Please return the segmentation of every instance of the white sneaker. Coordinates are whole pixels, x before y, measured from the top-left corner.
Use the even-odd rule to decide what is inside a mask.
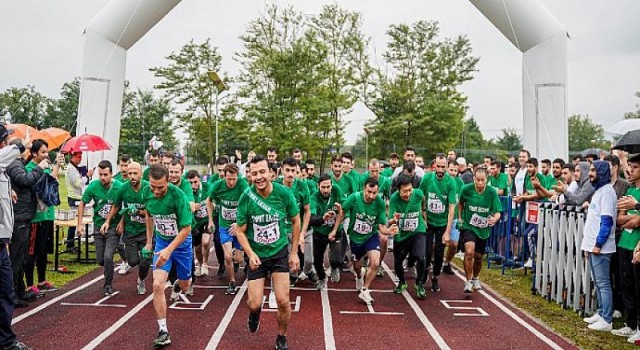
[[[464,260],[464,252],[459,252],[455,254],[454,257],[458,258],[459,259]]]
[[[120,266],[119,272],[117,272],[121,275],[123,275],[127,274],[131,267],[125,262],[123,262]]]
[[[191,283],[188,288],[186,292],[185,291],[185,295],[189,296],[193,296],[194,294],[193,283]]]
[[[197,265],[196,265],[194,274],[196,277],[200,277],[202,274],[201,266]]]
[[[474,278],[471,281],[473,288],[473,289],[477,290],[481,290],[482,288],[481,284],[479,280],[480,279]]]
[[[340,280],[340,269],[338,268],[332,268],[331,271],[331,282],[336,283],[338,283]]]
[[[612,323],[607,322],[603,319],[589,325],[588,328],[592,330],[599,331],[606,331],[608,332],[612,330]]]
[[[625,325],[625,326],[619,329],[615,329],[611,331],[611,333],[617,336],[623,336],[628,338],[629,337],[634,336],[637,332],[637,330],[632,329],[629,327]]]
[[[621,318],[622,317],[622,313],[618,310],[614,310],[613,315],[612,313],[612,318],[617,319]]]
[[[367,304],[370,304],[375,300],[371,297],[370,292],[368,289],[362,289],[362,290],[359,295],[359,297],[361,300]]]
[[[384,271],[382,266],[380,265],[378,268],[377,273],[377,277],[383,277],[384,275]]]
[[[589,324],[592,324],[597,322],[601,320],[602,320],[601,316],[597,313],[590,317],[586,318],[583,319],[583,321]]]
[[[634,343],[639,340],[640,340],[640,331],[635,331],[637,332],[626,340],[630,343]]]
[[[474,289],[473,281],[469,280],[465,282],[464,289],[464,293],[472,293]]]
[[[209,274],[209,269],[207,264],[202,264],[201,269],[201,275],[208,276]]]
[[[269,308],[272,309],[276,309],[278,308],[276,299],[275,292],[271,291],[269,295]]]
[[[137,291],[138,295],[142,295],[146,294],[146,290],[145,281],[140,279],[138,276],[137,283]]]
[[[363,287],[364,283],[363,278],[356,278],[356,289],[357,291],[361,291]]]
[[[525,268],[532,268],[533,262],[533,261],[530,257],[525,263],[523,266]]]

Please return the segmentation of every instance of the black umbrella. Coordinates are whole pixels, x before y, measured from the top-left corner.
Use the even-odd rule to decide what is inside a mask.
[[[616,144],[613,149],[625,151],[631,154],[635,154],[640,153],[640,130],[632,130],[623,135]]]
[[[600,153],[604,151],[603,150],[598,148],[589,148],[591,149],[586,149],[580,152],[580,154],[584,157],[591,156],[589,155],[594,156],[597,158],[599,158]]]

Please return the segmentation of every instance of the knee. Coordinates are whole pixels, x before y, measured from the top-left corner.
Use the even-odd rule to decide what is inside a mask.
[[[164,292],[166,281],[163,281],[158,279],[154,279],[153,284],[153,290],[154,294],[163,294]]]
[[[132,267],[136,266],[140,264],[140,258],[136,255],[127,255],[127,261],[128,265]]]
[[[373,258],[369,260],[369,267],[372,269],[377,269],[380,265],[380,263],[379,258]]]
[[[290,309],[290,303],[289,298],[279,298],[281,299],[277,299],[277,303],[279,311],[280,310],[286,310]]]
[[[247,300],[247,305],[251,312],[255,312],[259,310],[261,307],[261,302],[262,302],[261,298],[252,298],[250,295]]]

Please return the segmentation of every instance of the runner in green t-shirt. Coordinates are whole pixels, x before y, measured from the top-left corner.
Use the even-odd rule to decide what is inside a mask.
[[[95,239],[96,257],[97,262],[100,266],[104,266],[104,285],[103,290],[105,297],[114,294],[112,286],[114,268],[113,265],[113,256],[117,247],[123,227],[119,225],[118,230],[116,230],[116,224],[120,223],[121,217],[118,215],[112,224],[107,227],[102,227],[115,201],[116,194],[122,183],[112,180],[112,166],[109,161],[103,160],[98,165],[99,180],[93,181],[85,190],[78,209],[77,236],[83,236],[85,228],[83,221],[83,214],[85,205],[93,201],[93,207],[94,213],[93,218],[94,230],[93,234]]]
[[[194,276],[198,277],[203,275],[208,276],[209,272],[208,265],[211,237],[208,224],[209,220],[207,201],[209,195],[211,184],[200,180],[200,175],[197,170],[189,170],[186,175],[186,180],[190,183],[195,203],[196,209],[194,213],[194,225],[192,228],[192,237],[195,254],[198,263],[195,267]]]
[[[341,155],[342,159],[342,172],[343,176],[347,178],[351,181],[353,188],[353,192],[360,191],[362,190],[361,185],[361,174],[354,170],[354,160],[352,155],[350,152],[346,152]]]
[[[130,156],[126,154],[124,154],[119,157],[119,160],[118,165],[119,171],[118,173],[114,175],[113,179],[123,183],[129,180],[128,177],[128,167],[132,162],[132,160]]]
[[[391,218],[389,222],[398,226],[399,231],[394,238],[394,268],[399,280],[398,284],[394,290],[398,295],[407,289],[407,284],[404,277],[404,271],[403,262],[410,252],[415,257],[417,265],[417,273],[415,285],[416,294],[419,299],[423,299],[427,296],[424,288],[426,265],[425,257],[427,237],[426,232],[426,200],[423,191],[419,189],[413,189],[412,182],[408,176],[402,174],[397,177],[398,190],[393,194],[389,202],[389,215]]]
[[[354,186],[350,179],[343,174],[342,169],[342,158],[338,155],[333,155],[331,161],[331,169],[332,171],[330,175],[334,186],[340,187],[340,190],[344,197],[344,199],[354,192]]]
[[[356,273],[356,290],[360,291],[359,298],[368,304],[373,302],[369,289],[371,283],[375,278],[380,261],[380,252],[379,233],[386,235],[395,235],[399,229],[394,225],[390,230],[386,225],[387,220],[385,203],[378,195],[378,180],[369,177],[364,186],[364,191],[356,192],[349,196],[342,206],[344,218],[349,220],[346,231],[349,236],[352,259]],[[364,256],[368,256],[368,267],[366,276],[362,276],[361,261]]]
[[[147,163],[148,163],[147,169],[146,167],[143,172],[142,179],[143,180],[148,182],[149,180],[149,171],[151,166],[155,164],[159,164],[160,162],[159,153],[155,150],[153,150],[149,152]]]
[[[251,333],[258,331],[264,290],[264,282],[267,275],[271,272],[272,284],[278,307],[278,333],[276,343],[280,348],[287,348],[286,333],[291,316],[291,309],[289,297],[289,271],[299,271],[300,263],[298,256],[298,245],[300,238],[300,223],[299,208],[292,193],[282,185],[275,184],[270,181],[271,175],[267,160],[261,156],[255,156],[249,163],[252,178],[254,185],[245,191],[240,199],[237,210],[237,220],[236,235],[243,249],[249,258],[250,269],[247,276],[248,284],[248,298],[247,303],[250,310],[248,321],[248,327]],[[292,236],[289,250],[288,232],[292,232]]]
[[[149,175],[150,177],[149,190],[144,196],[146,203],[146,229],[147,241],[146,250],[151,250],[155,234],[155,247],[153,247],[153,301],[160,332],[154,341],[154,347],[162,347],[171,343],[166,322],[166,311],[165,286],[171,267],[176,266],[177,279],[172,290],[186,292],[191,284],[191,277],[193,262],[193,255],[192,240],[190,234],[193,222],[193,216],[185,194],[179,188],[169,183],[169,172],[166,166],[156,164],[150,167]]]
[[[322,290],[326,285],[326,275],[324,267],[324,255],[328,245],[329,247],[329,259],[331,270],[331,280],[334,284],[340,281],[340,265],[343,260],[342,250],[340,240],[345,239],[339,216],[342,201],[344,197],[341,193],[339,188],[334,186],[329,175],[325,173],[320,176],[318,182],[318,191],[312,195],[311,202],[311,217],[310,224],[313,230],[313,263],[318,276],[319,281],[315,288]]]
[[[215,168],[208,180],[209,183],[212,184],[216,182],[222,178],[224,174],[224,169],[227,164],[229,164],[229,159],[225,156],[221,157],[219,157],[216,161]]]
[[[392,176],[395,170],[399,165],[399,157],[397,153],[392,153],[389,158],[389,161],[390,167],[386,167],[382,170],[381,175],[390,179]]]
[[[130,180],[122,184],[116,194],[114,202],[109,214],[103,225],[105,230],[109,227],[112,220],[121,212],[124,222],[124,232],[121,236],[125,246],[126,260],[130,267],[139,266],[137,284],[137,291],[140,296],[146,294],[145,280],[148,275],[148,271],[151,264],[151,257],[145,255],[142,250],[146,245],[146,216],[144,195],[148,192],[149,184],[148,182],[141,180],[142,175],[141,166],[138,162],[132,162],[127,166],[128,178]]]
[[[508,176],[500,171],[500,163],[497,161],[492,161],[488,169],[489,176],[488,181],[488,185],[494,188],[497,192],[499,196],[504,196],[508,195]]]
[[[467,280],[464,287],[464,292],[469,293],[482,288],[478,278],[482,265],[482,258],[491,229],[500,219],[502,207],[498,195],[494,188],[486,185],[487,181],[487,173],[486,169],[479,167],[474,171],[474,183],[465,185],[462,189],[460,194],[458,219],[461,224],[461,239],[465,249],[464,267]]]
[[[460,235],[458,219],[459,206],[456,204],[454,212],[454,219],[451,228],[450,240],[443,265],[442,272],[448,275],[454,275],[453,269],[452,269],[450,264],[458,250],[458,243]],[[457,176],[459,168],[458,164],[456,160],[448,160],[447,172],[454,181],[456,187],[457,203],[459,199],[460,192],[464,184],[463,180]]]
[[[301,219],[301,230],[298,255],[301,262],[303,261],[302,271],[314,285],[319,281],[316,273],[313,269],[313,238],[312,231],[309,227],[309,222],[311,214],[310,209],[310,196],[307,184],[296,177],[299,167],[298,162],[292,157],[287,157],[282,162],[281,168],[283,177],[277,179],[274,183],[282,184],[293,193],[295,199],[298,206]],[[290,273],[290,281],[292,288],[298,280],[299,275],[295,273]]]
[[[426,209],[426,213],[428,220],[427,234],[426,241],[436,243],[426,245],[426,269],[431,263],[432,251],[434,254],[434,264],[432,274],[432,284],[431,289],[435,292],[440,291],[439,283],[438,279],[442,268],[445,246],[450,242],[451,236],[451,229],[454,217],[458,196],[457,187],[453,179],[446,173],[447,165],[447,159],[445,154],[439,152],[435,159],[435,171],[425,174],[420,183],[420,188],[424,194],[427,202]]]
[[[211,186],[207,202],[209,217],[209,228],[214,227],[214,215],[218,216],[216,222],[218,222],[219,238],[224,254],[224,262],[225,270],[228,271],[228,287],[224,294],[230,295],[236,294],[237,288],[234,264],[239,266],[243,259],[243,251],[235,235],[236,229],[236,219],[237,209],[240,198],[244,192],[249,186],[247,181],[239,176],[239,169],[234,163],[228,163],[223,170],[223,179],[216,182]],[[235,252],[235,256],[233,256],[233,248],[236,248]],[[217,210],[214,214],[214,205]]]

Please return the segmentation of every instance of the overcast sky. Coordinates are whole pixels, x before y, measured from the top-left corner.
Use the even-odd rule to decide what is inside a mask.
[[[605,128],[622,119],[624,113],[635,110],[640,100],[633,95],[640,87],[640,23],[637,16],[640,11],[640,0],[603,1],[599,0],[541,0],[570,33],[568,103],[569,113],[588,114]],[[374,64],[382,65],[381,55],[386,46],[385,32],[391,23],[410,23],[420,20],[439,20],[444,36],[466,35],[470,38],[474,55],[481,57],[475,79],[461,87],[468,96],[469,114],[475,116],[486,137],[495,137],[503,127],[522,129],[521,55],[468,0],[352,0],[337,2],[340,6],[361,12],[364,17],[363,31],[372,39],[372,56]],[[50,1],[18,0],[1,0],[0,6],[0,90],[34,84],[37,90],[51,97],[58,97],[61,84],[80,74],[82,54],[82,32],[87,23],[109,0],[60,0]],[[246,23],[257,16],[264,8],[264,1],[252,0],[230,1],[184,0],[128,52],[126,76],[133,87],[152,88],[157,81],[149,71],[149,67],[165,64],[164,57],[193,38],[197,43],[210,37],[223,56],[223,71],[235,74],[240,66],[232,57],[242,46],[238,37],[244,30]],[[365,113],[353,113],[348,117],[353,121],[347,130],[347,140],[353,142],[356,134],[361,133]],[[293,3],[305,13],[317,13],[325,1],[279,1],[279,5]]]

